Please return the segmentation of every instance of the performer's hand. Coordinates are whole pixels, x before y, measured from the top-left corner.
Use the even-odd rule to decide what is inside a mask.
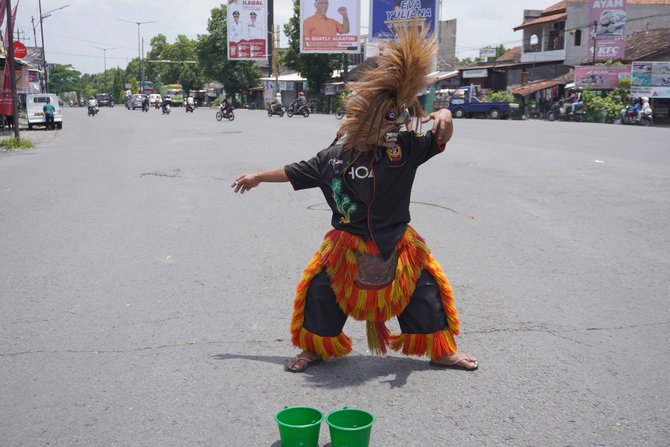
[[[247,174],[237,177],[231,186],[234,190],[235,193],[239,192],[241,194],[259,185],[260,183],[260,176],[256,174]]]
[[[450,140],[453,133],[452,113],[447,109],[440,109],[440,110],[430,113],[428,117],[421,122],[426,123],[434,119],[433,127],[433,131],[439,145],[444,145]]]
[[[348,15],[346,7],[339,7],[337,11],[338,11],[339,14],[343,16],[347,16]]]

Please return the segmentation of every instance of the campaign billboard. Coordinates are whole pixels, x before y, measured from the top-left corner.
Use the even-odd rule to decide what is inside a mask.
[[[272,37],[267,28],[267,0],[228,0],[227,17],[228,60],[266,60],[268,51],[268,37]]]
[[[641,97],[644,96],[651,98],[670,98],[670,62],[664,61],[652,62],[638,61],[632,63],[631,78],[631,91],[632,95]]]
[[[438,5],[437,0],[371,0],[370,5],[370,22],[371,35],[376,38],[391,38],[394,34],[392,30],[393,26],[401,26],[417,22],[424,24],[429,27],[431,36],[435,30],[438,22]]]
[[[575,86],[585,88],[589,87],[593,89],[612,89],[620,87],[621,81],[630,80],[631,72],[631,65],[624,66],[575,66]]]
[[[301,44],[300,49],[301,53],[358,53],[360,49],[359,39],[360,31],[360,0],[319,0],[313,1],[308,0],[300,2],[300,40]]]
[[[590,0],[590,4],[591,44],[590,52],[594,61],[624,59],[626,14],[626,0]]]

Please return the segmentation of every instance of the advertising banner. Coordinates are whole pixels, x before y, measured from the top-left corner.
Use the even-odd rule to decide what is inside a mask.
[[[332,3],[327,0],[317,0],[313,2],[309,0],[303,0],[300,4],[301,9],[300,16],[301,27],[300,31],[301,53],[358,53],[360,49],[359,39],[360,21],[360,0],[332,0]]]
[[[623,59],[624,55],[626,15],[626,0],[590,0],[591,47],[590,52],[594,60],[598,61],[618,59]]]
[[[267,60],[268,46],[268,38],[272,37],[267,28],[267,0],[229,0],[227,8],[228,60]]]
[[[575,66],[575,86],[585,88],[589,87],[593,89],[611,89],[618,88],[621,81],[626,80],[630,80],[631,72],[631,66]]]
[[[631,72],[631,94],[635,96],[645,96],[651,98],[670,98],[670,62],[633,62]]]
[[[391,38],[394,34],[391,29],[394,26],[405,25],[415,22],[425,23],[430,29],[430,36],[435,31],[438,21],[438,5],[437,0],[371,0],[370,15],[371,36],[378,38]]]

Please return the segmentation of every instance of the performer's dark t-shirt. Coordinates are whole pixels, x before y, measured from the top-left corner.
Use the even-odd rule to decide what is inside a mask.
[[[334,145],[321,151],[312,159],[286,165],[285,172],[295,190],[319,187],[332,211],[332,226],[337,229],[361,236],[368,240],[373,239],[384,258],[388,258],[405,231],[410,219],[409,209],[411,190],[417,169],[421,164],[442,151],[431,131],[424,134],[409,132],[400,132],[395,148],[378,147],[375,151],[365,152],[346,151],[342,145]]]

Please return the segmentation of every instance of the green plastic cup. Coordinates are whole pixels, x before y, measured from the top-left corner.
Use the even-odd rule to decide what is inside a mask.
[[[370,441],[371,429],[375,419],[373,415],[365,410],[345,408],[334,411],[327,416],[326,421],[329,427],[331,438],[331,447],[368,447]]]
[[[318,442],[320,431],[320,425],[324,418],[323,414],[320,410],[309,407],[299,407],[286,407],[275,415],[275,419],[278,423],[282,447],[318,447]]]

